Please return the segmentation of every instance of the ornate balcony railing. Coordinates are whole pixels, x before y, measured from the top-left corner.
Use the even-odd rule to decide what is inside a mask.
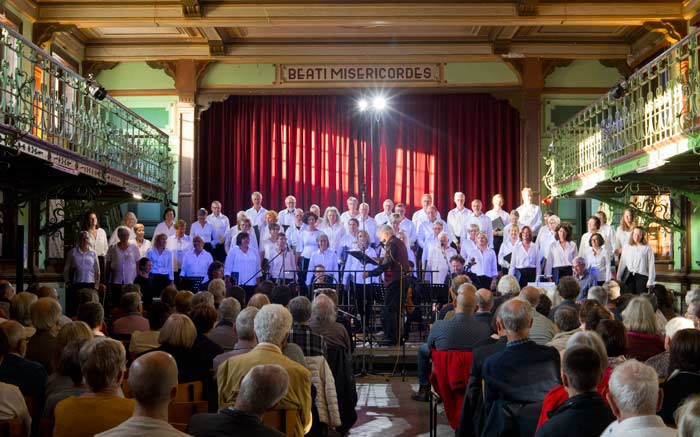
[[[610,168],[631,158],[643,155],[656,146],[686,138],[700,126],[700,59],[700,32],[695,31],[632,75],[614,91],[609,92],[552,132],[552,141],[547,156],[548,172],[544,178],[544,182],[555,196],[579,189],[587,189],[598,180],[617,176]],[[673,153],[682,153],[690,148],[677,147]],[[587,175],[596,176],[587,180]]]
[[[173,165],[167,135],[109,96],[99,101],[91,95],[90,82],[64,66],[44,51],[11,29],[0,23],[0,144],[22,150],[28,145],[46,144],[57,153],[48,152],[47,156],[62,155],[65,163],[79,171],[81,167],[75,162],[87,162],[90,175],[135,191],[141,189],[148,195],[160,198],[172,189],[172,175]]]

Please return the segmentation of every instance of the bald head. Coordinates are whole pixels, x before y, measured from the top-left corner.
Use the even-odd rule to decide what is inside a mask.
[[[178,382],[178,371],[176,363],[172,356],[164,352],[156,351],[143,354],[133,362],[130,367],[128,381],[134,397],[140,405],[151,407],[167,406],[176,394]]]
[[[473,291],[473,286],[470,288],[466,287],[458,294],[457,299],[457,304],[455,308],[455,312],[458,313],[471,314],[475,312],[477,304],[477,299],[475,291]]]
[[[483,288],[478,290],[476,294],[477,300],[477,306],[480,311],[489,311],[493,308],[494,302],[493,295],[491,291],[487,289]]]
[[[8,340],[10,351],[24,356],[26,345],[23,341],[25,337],[25,331],[23,326],[19,322],[12,320],[8,320],[0,324],[0,328],[4,332]]]
[[[536,288],[532,286],[526,286],[520,291],[519,298],[529,303],[532,307],[536,307],[538,305],[540,297],[540,291]]]
[[[509,341],[511,341],[511,335],[515,338],[520,337],[527,337],[532,323],[532,318],[531,313],[532,307],[528,302],[518,299],[511,299],[499,307],[499,318],[507,333]]]

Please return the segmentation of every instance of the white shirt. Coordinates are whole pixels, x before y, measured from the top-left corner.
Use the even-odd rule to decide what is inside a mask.
[[[370,284],[379,282],[379,276],[369,277],[363,279],[362,274],[363,269],[363,264],[356,258],[354,256],[348,255],[343,276],[343,284],[348,288],[351,282],[358,284]],[[376,250],[370,247],[364,250],[364,252],[369,257],[374,258],[378,257]],[[364,268],[365,270],[369,271],[375,268],[375,265],[367,264]]]
[[[437,237],[433,232],[424,240],[421,262],[422,260],[423,265],[426,265],[429,256],[433,248],[440,246],[440,243]]]
[[[261,276],[260,268],[261,264],[258,250],[251,247],[248,248],[247,252],[243,252],[240,247],[234,246],[230,251],[226,258],[224,271],[226,276],[232,276],[232,273],[238,273],[238,285],[244,285],[255,286],[257,278]],[[244,280],[248,282],[243,283]]]
[[[620,422],[615,420],[602,432],[601,437],[674,437],[677,435],[675,430],[666,426],[660,416],[652,415],[654,416],[641,416],[629,418]]]
[[[110,246],[114,245],[119,242],[118,234],[117,234],[119,226],[118,228],[115,228],[109,239],[109,244]],[[129,228],[125,226],[123,226],[129,230],[129,241],[132,242],[135,240],[135,234],[133,230],[133,228]]]
[[[355,218],[359,220],[360,215],[359,210],[355,215],[351,215],[350,211],[346,211],[341,214],[340,219],[341,223],[347,228],[348,222],[350,218]]]
[[[431,282],[435,284],[440,284],[444,283],[447,276],[451,269],[449,261],[451,257],[457,254],[453,248],[449,247],[445,250],[440,246],[432,248],[428,256],[426,270],[432,271],[436,271],[436,273],[428,273],[425,275],[430,275]]]
[[[611,279],[610,258],[608,252],[602,247],[597,256],[592,249],[586,254],[586,261],[587,265],[593,273],[594,270],[598,281],[608,281]]]
[[[272,261],[269,262],[269,272],[274,279],[295,279],[296,272],[293,272],[297,269],[296,260],[294,253],[291,249],[282,252],[281,253],[277,247],[273,247],[268,256],[271,256]]]
[[[264,221],[264,216],[267,211],[264,207],[261,206],[259,211],[252,207],[245,211],[247,217],[251,220],[251,226],[258,226],[259,228],[263,225]]]
[[[162,222],[157,225],[153,234],[153,237],[161,233],[165,234],[169,237],[175,235],[175,230],[174,225],[174,221],[169,228],[164,220],[163,222]]]
[[[468,229],[471,224],[477,224],[480,231],[485,233],[487,237],[488,243],[488,247],[493,247],[493,231],[491,219],[487,216],[484,213],[477,217],[476,215],[472,214],[468,219],[466,224],[463,230],[462,238],[468,238]]]
[[[203,249],[198,255],[193,249],[184,255],[180,275],[182,277],[202,277],[206,279],[208,278],[208,269],[213,261],[212,255]]]
[[[536,268],[536,279],[541,275],[541,263],[542,255],[535,244],[531,243],[528,250],[526,250],[522,242],[518,242],[514,247],[511,257],[511,262],[509,270],[509,275],[514,275],[516,270],[516,269],[531,268]]]
[[[374,243],[378,243],[377,230],[377,222],[372,218],[368,216],[367,218],[363,219],[360,217],[358,217],[359,225],[359,230],[364,230],[368,233],[370,238],[370,242]]]
[[[549,253],[547,257],[546,270],[547,275],[551,275],[553,267],[571,267],[573,262],[577,255],[577,250],[576,243],[572,241],[568,241],[565,248],[563,248],[557,239],[550,247]]]
[[[172,253],[173,259],[172,263],[174,271],[180,271],[182,263],[185,253],[193,249],[190,237],[184,234],[181,239],[177,239],[175,235],[167,238],[166,244],[166,248]]]
[[[302,254],[299,256],[306,258],[311,258],[311,256],[318,248],[317,238],[323,232],[318,229],[314,231],[305,230],[301,231],[300,236],[300,242],[301,244],[297,246],[296,250]]]
[[[541,209],[538,205],[534,204],[521,204],[517,209],[519,216],[519,221],[523,226],[528,225],[532,230],[533,236],[536,236],[542,224],[543,219]]]
[[[417,237],[416,233],[416,229],[412,221],[404,217],[399,225],[400,230],[406,233],[407,236],[411,245],[415,243]]]
[[[236,225],[232,228],[230,241],[227,253],[232,249],[237,246],[236,242],[238,234],[242,232]],[[249,237],[250,243],[249,242],[250,247],[255,249],[255,250],[259,251],[259,244],[256,233],[254,229],[251,229],[247,232]]]
[[[138,241],[134,240],[134,244],[138,247],[141,258],[145,257],[148,251],[152,246],[150,241],[146,239],[144,239],[140,245],[139,245]]]
[[[419,228],[420,230],[420,226],[423,222],[428,220],[427,212],[423,209],[420,209],[413,214],[412,218],[412,222],[417,231]],[[438,210],[437,214],[437,218],[441,220],[441,216]],[[444,231],[448,232],[447,226],[446,226]]]
[[[25,435],[30,436],[32,419],[31,418],[23,395],[17,386],[0,382],[0,420],[20,419],[24,426]]]
[[[147,254],[148,258],[152,261],[152,267],[151,274],[167,275],[171,281],[174,279],[173,266],[173,255],[166,247],[160,254],[156,248],[152,248]]]
[[[324,224],[319,227],[322,232],[328,236],[329,240],[329,247],[338,252],[341,246],[343,237],[346,233],[344,226],[339,222],[338,222],[331,226]]]
[[[655,272],[654,255],[650,246],[645,244],[637,244],[635,245],[628,245],[623,247],[617,274],[617,280],[621,282],[624,269],[626,268],[630,273],[636,274],[640,274],[648,276],[647,287],[652,287],[655,283]]]
[[[287,226],[285,227],[293,226],[295,222],[295,218],[294,215],[295,209],[289,210],[290,209],[285,209],[278,212],[278,223],[282,226]]]
[[[130,437],[139,435],[153,437],[186,437],[190,435],[181,432],[174,428],[169,423],[164,421],[142,416],[131,417],[116,427],[96,435],[96,437]]]
[[[509,219],[509,213],[502,209],[495,210],[497,209],[493,208],[486,212],[485,215],[489,217],[490,218],[492,222],[498,218],[500,218],[504,225],[504,226],[509,224],[510,220]]]
[[[203,240],[205,244],[216,240],[216,236],[214,228],[211,224],[207,222],[203,225],[198,221],[191,224],[189,236],[192,240],[195,236],[200,236]]]
[[[121,250],[116,244],[110,247],[107,253],[105,263],[110,266],[111,283],[116,284],[132,284],[137,274],[137,264],[140,258],[140,254],[138,248],[135,244],[130,243],[126,250]]]
[[[611,226],[607,224],[602,224],[599,232],[603,237],[605,241],[605,247],[608,249],[611,260],[613,254],[615,243],[615,239],[614,232]]]
[[[224,244],[226,234],[230,226],[228,217],[220,213],[218,216],[211,214],[207,216],[207,222],[212,225],[214,229],[214,233],[215,237],[212,242],[213,245],[220,244]]]
[[[552,245],[557,239],[554,233],[547,227],[543,227],[538,234],[536,243],[540,251],[545,258],[549,255],[549,251]]]
[[[297,252],[300,252],[301,242],[301,233],[303,226],[301,228],[297,228],[295,224],[291,224],[285,232],[288,242],[289,246]]]
[[[374,218],[374,219],[379,227],[380,226],[388,223],[391,217],[391,213],[379,212],[381,213],[376,214]]]
[[[98,257],[106,255],[109,245],[105,231],[101,228],[96,228],[96,236],[93,238],[92,234],[88,230],[88,237],[90,249],[94,250]]]
[[[318,249],[311,255],[306,280],[307,285],[310,286],[312,282],[315,267],[322,264],[326,271],[325,275],[334,277],[338,283],[339,274],[337,271],[333,273],[333,270],[338,270],[338,257],[335,251],[329,248],[322,252]]]
[[[497,259],[499,265],[505,267],[503,268],[508,268],[511,264],[504,259],[507,255],[512,254],[514,248],[521,241],[517,238],[513,243],[510,238],[504,238],[504,239],[500,247]],[[512,261],[512,255],[511,256],[511,263]]]
[[[621,226],[619,226],[616,231],[615,236],[614,250],[622,249],[629,244],[629,243],[633,228],[628,231],[623,230]]]
[[[67,282],[80,283],[98,283],[100,274],[100,267],[95,250],[89,249],[85,252],[82,252],[79,247],[75,247],[70,251],[64,266],[64,278]],[[73,278],[69,277],[71,268],[75,269]]]
[[[498,275],[496,257],[495,251],[488,247],[483,251],[477,248],[468,252],[469,260],[474,259],[476,263],[471,266],[471,271],[478,276],[483,276],[494,277]]]
[[[469,218],[472,214],[471,210],[465,207],[460,211],[459,209],[455,208],[449,211],[447,217],[447,223],[450,228],[451,233],[455,236],[455,242],[457,235],[461,237],[463,230],[466,226]]]
[[[468,254],[470,250],[476,250],[476,243],[472,240],[470,238],[466,237],[467,238],[462,238],[460,241],[460,256],[462,256],[467,262],[469,261],[468,257],[469,255]]]
[[[453,241],[453,236],[447,224],[439,218],[437,218],[434,223],[427,220],[422,221],[419,227],[417,227],[417,240],[420,247],[424,247],[424,242],[427,237],[434,234],[433,226],[435,222],[440,222],[443,224],[443,231],[449,235],[450,241]]]

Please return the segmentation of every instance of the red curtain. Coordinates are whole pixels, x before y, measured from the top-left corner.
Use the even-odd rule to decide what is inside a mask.
[[[380,211],[383,200],[387,198],[407,203],[410,212],[420,207],[420,196],[426,192],[434,194],[436,205],[444,215],[453,207],[452,196],[455,191],[463,191],[469,200],[480,197],[488,210],[492,194],[501,193],[506,197],[506,209],[514,208],[519,200],[519,113],[506,102],[487,95],[404,95],[393,97],[388,101],[388,110],[380,117],[358,112],[356,99],[346,96],[233,96],[224,102],[214,104],[201,115],[198,193],[203,206],[215,199],[221,200],[229,216],[250,206],[250,193],[257,190],[263,194],[265,208],[282,209],[285,195],[296,195],[299,207],[306,209],[314,202],[324,208],[332,204],[346,210],[345,198],[350,195],[360,196],[362,181],[366,181],[366,201],[370,204],[372,215]]]

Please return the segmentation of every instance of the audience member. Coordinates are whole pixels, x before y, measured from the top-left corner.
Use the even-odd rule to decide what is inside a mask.
[[[84,344],[80,350],[81,371],[85,381],[90,388],[88,392],[78,397],[70,397],[58,402],[55,408],[55,422],[53,432],[53,437],[90,437],[120,424],[130,417],[134,408],[134,401],[119,396],[119,387],[125,372],[126,356],[123,344],[113,339],[101,337],[96,337]]]
[[[677,316],[674,307],[674,296],[672,292],[667,289],[664,285],[656,283],[652,288],[651,292],[655,297],[657,305],[656,314],[660,324],[660,326],[664,326],[668,321]]]
[[[175,297],[174,304],[176,313],[184,315],[188,315],[192,308],[193,293],[190,291],[178,291]]]
[[[251,306],[260,309],[265,305],[271,304],[268,296],[262,293],[255,293],[249,300],[247,304],[247,306]]]
[[[32,324],[37,330],[35,334],[31,338],[27,346],[26,359],[40,363],[46,370],[49,375],[54,372],[54,356],[56,353],[56,335],[59,329],[58,323],[61,315],[61,306],[56,300],[49,298],[40,298],[32,305],[30,309]]]
[[[217,414],[199,414],[192,417],[187,432],[196,437],[225,437],[233,435],[238,435],[262,437],[282,437],[286,435],[261,423],[264,413],[279,404],[288,393],[290,386],[290,377],[284,367],[276,364],[261,364],[253,367],[247,372],[241,381],[239,391],[233,406],[221,409]]]
[[[169,354],[162,352],[149,352],[134,360],[129,369],[129,384],[135,403],[132,416],[114,428],[98,434],[97,437],[128,437],[140,435],[163,437],[183,437],[188,435],[175,429],[168,422],[168,411],[170,402],[174,400],[177,394],[178,378],[178,369],[175,361]]]
[[[529,303],[533,309],[531,316],[532,318],[532,324],[530,328],[530,340],[540,345],[544,345],[551,341],[557,333],[557,326],[549,319],[539,311],[533,310],[538,306],[540,302],[546,295],[541,294],[540,290],[531,286],[526,286],[520,291],[519,298]]]
[[[477,310],[474,316],[476,320],[486,324],[486,325],[491,326],[493,316],[492,311],[494,304],[494,298],[492,292],[487,289],[484,288],[477,290],[476,294],[477,302]]]
[[[214,307],[215,305],[215,299],[212,293],[206,291],[202,291],[193,295],[191,303],[192,309],[196,306],[201,304],[205,304]]]
[[[96,337],[105,336],[102,330],[104,319],[104,310],[101,304],[94,302],[89,302],[79,305],[78,310],[77,319],[86,323]]]
[[[658,378],[655,371],[650,367],[643,364],[635,359],[631,359],[617,366],[612,373],[609,383],[609,391],[607,395],[608,403],[617,420],[611,423],[601,435],[601,437],[671,437],[676,435],[675,430],[667,427],[656,413],[660,407],[663,396],[659,389]]]
[[[546,317],[549,317],[553,305],[552,301],[548,296],[543,288],[539,287],[540,295],[539,302],[536,307],[536,311]]]
[[[591,287],[588,291],[586,298],[590,300],[595,300],[599,302],[603,306],[607,307],[609,298],[607,291],[601,286],[595,286]]]
[[[218,367],[217,378],[219,389],[219,406],[224,407],[235,403],[240,391],[240,382],[250,369],[259,364],[279,364],[289,373],[289,390],[279,403],[281,409],[299,410],[294,435],[300,437],[311,429],[311,383],[309,371],[303,366],[290,360],[282,355],[281,348],[288,337],[292,324],[292,317],[288,310],[281,305],[270,304],[264,306],[255,317],[254,328],[259,344],[251,351],[241,355],[231,357]]]
[[[271,303],[279,304],[286,307],[292,299],[292,293],[290,288],[286,285],[277,285],[272,289],[270,297]]]
[[[298,345],[302,350],[305,357],[312,356],[326,356],[327,350],[327,346],[323,336],[313,331],[309,325],[312,314],[312,305],[308,298],[299,295],[290,301],[288,307],[293,319],[293,324],[289,334],[289,342]]]
[[[127,292],[122,295],[121,300],[121,306],[126,315],[116,320],[113,324],[113,333],[119,335],[130,335],[135,331],[147,331],[149,328],[149,321],[142,316],[143,309],[140,294],[132,292]]]
[[[207,291],[214,296],[214,304],[217,309],[223,300],[226,296],[226,282],[222,279],[217,278],[210,281],[207,286]]]
[[[175,308],[176,298],[178,291],[175,286],[169,286],[164,288],[160,295],[160,302],[169,306],[173,311]]]
[[[162,302],[157,302],[152,304],[147,314],[148,326],[144,331],[136,330],[132,332],[129,344],[129,352],[132,354],[140,354],[149,350],[158,348],[160,344],[158,340],[159,336],[159,332],[162,327],[171,313],[171,307]]]
[[[41,364],[24,358],[27,347],[27,341],[24,328],[21,324],[13,320],[9,320],[0,324],[0,328],[4,333],[7,339],[9,348],[9,352],[5,354],[0,364],[0,381],[5,383],[14,385],[18,387],[24,396],[32,396],[40,407],[43,406],[46,385],[48,376],[46,371]]]
[[[213,328],[217,318],[217,312],[212,304],[201,303],[193,307],[191,314],[191,319],[197,331],[197,335],[194,346],[207,362],[207,369],[211,368],[213,362],[213,358],[225,351],[217,344],[206,336]]]
[[[562,301],[554,308],[550,314],[550,319],[554,319],[556,312],[563,308],[569,307],[574,309],[578,315],[579,307],[576,300],[580,293],[580,288],[576,279],[572,276],[564,276],[559,281],[556,287],[557,292]]]
[[[53,394],[72,387],[74,383],[69,374],[65,372],[58,371],[62,358],[64,349],[71,341],[80,341],[81,345],[88,340],[93,338],[92,332],[85,322],[77,321],[72,321],[61,328],[56,337],[56,341],[55,354],[52,360],[55,369],[57,370],[49,375],[46,388],[46,397],[48,398]]]
[[[574,259],[572,265],[573,276],[578,283],[580,291],[576,299],[577,301],[581,301],[587,298],[587,296],[589,289],[597,285],[597,279],[596,275],[592,274],[587,267],[587,263],[585,257],[579,256]]]
[[[237,341],[235,329],[235,321],[241,310],[240,302],[233,298],[224,298],[220,303],[218,307],[218,316],[216,325],[207,335],[207,337],[222,348],[224,352],[232,351]]]
[[[578,332],[582,331],[580,324],[578,312],[574,307],[566,306],[556,310],[554,313],[554,320],[559,332],[554,337],[547,345],[556,348],[558,352],[563,352],[566,346],[566,343],[571,336]]]
[[[660,378],[667,378],[669,375],[670,344],[674,336],[678,331],[686,329],[693,329],[695,326],[692,320],[682,317],[675,317],[668,322],[665,327],[664,351],[646,360],[645,364],[655,369]]]
[[[15,296],[15,287],[10,283],[6,281],[0,283],[0,309],[4,314],[5,317],[9,317],[9,311],[12,298]]]
[[[700,433],[700,396],[695,395],[686,399],[682,406],[677,410],[674,416],[678,425],[678,437],[697,437]]]
[[[227,288],[226,296],[235,298],[240,303],[242,308],[246,307],[245,291],[243,288],[237,285]]]
[[[321,336],[324,340],[327,348],[340,348],[349,354],[351,351],[351,341],[348,332],[342,324],[336,321],[337,313],[337,306],[330,297],[325,294],[321,293],[313,300],[311,311],[311,320],[309,324],[311,331]]]
[[[23,435],[30,436],[32,421],[24,398],[20,390],[17,386],[0,381],[0,420],[4,420],[19,419],[23,425],[24,431]],[[3,362],[10,352],[8,339],[5,333],[4,329],[0,329],[0,364]]]
[[[596,331],[597,327],[602,320],[612,320],[615,318],[611,312],[597,301],[591,299],[583,302],[595,303],[589,308],[584,308],[583,304],[580,314],[580,318],[583,329],[587,331]]]
[[[668,425],[675,426],[673,415],[675,411],[688,396],[700,393],[700,331],[692,328],[679,330],[671,341],[669,364],[669,376],[660,386],[663,391],[663,402],[659,414]]]
[[[660,331],[653,307],[649,300],[644,297],[635,297],[629,303],[622,313],[623,322],[628,332],[628,348],[626,352],[627,358],[634,358],[641,361],[645,361],[651,357],[664,351],[664,339],[659,335]]]
[[[24,332],[27,339],[33,336],[36,331],[31,322],[31,313],[30,309],[32,304],[38,300],[37,296],[34,294],[26,292],[20,292],[13,297],[10,305],[9,318],[18,322],[25,328]]]
[[[70,381],[70,385],[60,387],[49,392],[47,390],[47,395],[43,413],[43,417],[49,419],[53,425],[55,406],[64,399],[74,396],[81,396],[89,391],[88,386],[84,384],[83,375],[80,366],[80,350],[83,345],[92,338],[91,333],[89,338],[78,338],[70,341],[63,347],[56,371],[51,377],[57,375]]]
[[[597,327],[596,331],[601,338],[605,346],[608,357],[608,367],[603,378],[608,378],[615,367],[626,360],[624,355],[627,348],[627,334],[626,329],[621,321],[613,320],[602,320]]]
[[[245,307],[237,316],[234,327],[234,332],[237,338],[237,341],[232,350],[216,356],[213,361],[213,369],[216,371],[220,365],[230,357],[246,353],[253,349],[257,344],[254,329],[254,319],[259,310],[253,307]]]

